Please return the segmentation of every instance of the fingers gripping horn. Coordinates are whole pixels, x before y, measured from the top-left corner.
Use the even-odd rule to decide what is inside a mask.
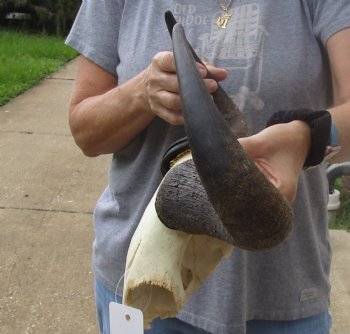
[[[180,164],[178,168],[171,168],[171,174],[165,177],[159,189],[156,201],[156,211],[163,224],[170,228],[197,234],[208,234],[242,248],[254,250],[270,248],[275,246],[286,238],[292,226],[292,209],[286,200],[274,186],[269,182],[243,150],[237,139],[241,134],[236,132],[234,127],[229,126],[214,100],[207,90],[196,66],[193,51],[186,38],[182,25],[175,24],[172,31],[173,48],[180,89],[180,93],[187,137],[193,160]],[[237,123],[243,118],[237,107],[230,111],[233,120]],[[196,212],[202,218],[196,219]],[[207,215],[200,215],[202,210]],[[199,174],[199,182],[196,182]]]
[[[231,129],[235,133],[237,137],[243,137],[248,136],[248,128],[244,119],[237,106],[233,102],[232,100],[226,93],[218,82],[218,88],[212,95],[215,103],[220,112]],[[165,14],[165,19],[168,30],[171,37],[172,37],[173,29],[177,22],[176,21],[171,11],[167,11]],[[196,62],[202,64],[205,68],[206,66],[193,49],[188,42],[188,47],[189,47],[193,57]],[[207,74],[206,78],[216,80],[213,74],[207,69]]]

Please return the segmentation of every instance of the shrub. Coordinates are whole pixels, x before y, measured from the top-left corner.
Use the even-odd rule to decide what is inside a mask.
[[[82,0],[0,0],[0,25],[11,28],[32,30],[36,32],[41,32],[50,34],[63,35],[67,34],[73,22]],[[6,19],[6,15],[12,12],[17,12],[30,14],[30,20],[12,20]]]

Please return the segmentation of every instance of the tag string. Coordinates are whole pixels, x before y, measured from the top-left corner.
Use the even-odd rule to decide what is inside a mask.
[[[127,274],[128,270],[124,272],[124,273],[119,280],[116,287],[115,292],[115,302],[118,303],[117,298],[117,291],[119,286],[121,282],[125,276]],[[146,305],[145,309],[141,311],[144,313],[146,312],[151,302],[152,296],[152,286],[150,286],[150,297],[148,303]]]
[[[123,279],[128,271],[128,270],[124,272],[124,273],[120,278],[117,284],[115,291],[115,302],[118,303],[117,298],[117,291],[120,284]]]

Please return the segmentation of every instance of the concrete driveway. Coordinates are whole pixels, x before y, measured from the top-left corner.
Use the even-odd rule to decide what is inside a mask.
[[[86,158],[75,145],[68,128],[67,117],[68,102],[78,61],[74,60],[53,76],[44,80],[40,83],[0,109],[0,311],[0,334],[30,334],[59,333],[70,334],[97,333],[92,288],[93,276],[91,270],[91,243],[93,239],[92,220],[92,213],[95,203],[107,182],[106,177],[110,156],[94,158]],[[350,234],[343,231],[331,231],[334,247],[334,258],[332,270],[332,309],[334,320],[333,334],[350,334]]]

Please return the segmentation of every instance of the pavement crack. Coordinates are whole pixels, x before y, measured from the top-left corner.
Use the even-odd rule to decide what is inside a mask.
[[[12,130],[0,129],[0,133],[12,133],[29,135],[33,135],[33,134],[37,135],[46,136],[55,136],[66,137],[70,137],[73,135],[69,134],[60,133],[44,132],[37,132],[25,130],[14,129]]]
[[[91,211],[80,211],[76,210],[56,209],[38,208],[22,207],[18,207],[4,206],[0,206],[0,210],[9,210],[28,211],[45,212],[62,213],[81,214],[91,215],[94,213]]]
[[[73,81],[76,79],[72,78],[56,77],[49,77],[46,79],[55,80],[69,81]]]

